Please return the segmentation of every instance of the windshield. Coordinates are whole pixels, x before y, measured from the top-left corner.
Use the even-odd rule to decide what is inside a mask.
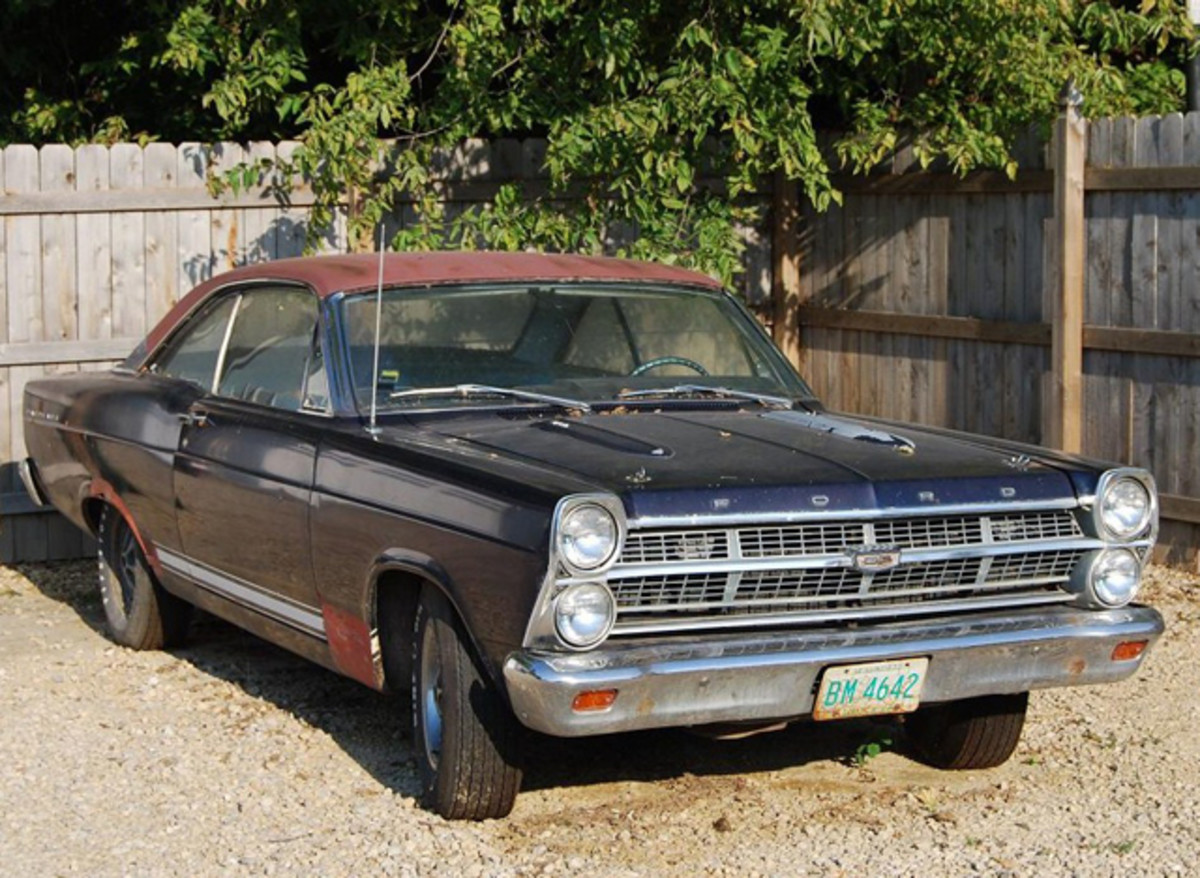
[[[623,285],[563,284],[420,289],[402,288],[382,291],[379,369],[375,398],[381,410],[469,405],[531,403],[539,393],[565,403],[709,396],[730,400],[752,399],[754,394],[791,399],[811,398],[812,394],[753,321],[727,296],[701,290]],[[376,295],[366,293],[347,296],[340,304],[355,398],[362,411],[370,407],[374,354]],[[715,395],[708,388],[740,392]],[[524,393],[497,393],[500,388]]]

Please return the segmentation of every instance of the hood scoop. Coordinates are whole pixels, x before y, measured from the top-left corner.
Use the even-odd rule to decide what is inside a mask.
[[[533,428],[544,432],[567,436],[573,439],[622,453],[664,459],[672,457],[674,453],[671,449],[588,424],[560,419],[538,422]]]
[[[891,447],[899,454],[913,454],[916,450],[916,444],[908,439],[885,431],[869,429],[856,422],[824,414],[795,411],[774,411],[764,414],[760,417],[784,422],[848,440],[864,442]]]

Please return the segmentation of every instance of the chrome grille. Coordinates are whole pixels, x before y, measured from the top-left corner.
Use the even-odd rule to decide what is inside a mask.
[[[881,544],[896,545],[902,548],[927,548],[957,545],[975,545],[983,542],[983,519],[979,517],[948,517],[944,518],[890,520],[874,523],[874,542]]]
[[[728,577],[724,574],[707,573],[703,574],[646,577],[622,582],[612,590],[616,599],[619,611],[629,608],[646,609],[667,606],[681,606],[719,602],[724,594]]]
[[[761,571],[742,574],[735,591],[735,599],[740,601],[771,602],[795,600],[799,598],[837,598],[855,594],[859,589],[862,577],[858,572],[849,568],[835,568],[782,571]]]
[[[1045,539],[1066,538],[1082,535],[1075,517],[1068,512],[1062,511],[1046,511],[1040,512],[990,516],[992,539],[997,542],[1010,542]]]
[[[767,624],[777,618],[796,625],[808,620],[850,619],[935,611],[941,607],[1010,606],[1071,599],[1064,586],[1077,562],[1100,542],[1084,535],[1072,510],[1005,511],[993,514],[919,517],[661,530],[635,530],[627,536],[619,561],[606,576],[619,608],[615,633],[642,633],[700,624],[709,627]],[[900,548],[900,564],[884,570],[862,570],[854,565],[854,551],[868,545]]]
[[[742,557],[765,557],[796,556],[837,553],[843,551],[846,546],[865,543],[865,529],[863,523],[823,523],[817,524],[789,526],[744,528],[738,531]]]
[[[697,530],[691,531],[647,532],[630,534],[625,541],[620,562],[626,564],[639,564],[702,559],[723,559],[729,557],[729,532],[722,530]]]
[[[1066,578],[1082,553],[1077,551],[1059,551],[1053,552],[1000,556],[993,559],[987,578],[988,583],[1022,579]]]

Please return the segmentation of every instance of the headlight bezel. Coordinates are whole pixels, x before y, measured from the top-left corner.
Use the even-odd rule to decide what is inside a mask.
[[[551,546],[554,559],[568,574],[577,577],[593,577],[600,576],[609,570],[619,557],[627,530],[624,509],[617,498],[609,495],[574,495],[561,500],[555,512],[551,536]],[[566,535],[564,525],[571,516],[583,514],[589,510],[601,511],[611,520],[613,529],[612,543],[603,559],[597,563],[590,565],[576,563],[563,546]]]
[[[1158,497],[1153,478],[1147,471],[1135,468],[1115,468],[1103,472],[1097,484],[1092,509],[1092,521],[1096,534],[1107,541],[1124,544],[1148,538],[1153,541],[1157,531],[1159,518]],[[1133,529],[1126,531],[1115,530],[1106,523],[1104,513],[1107,495],[1123,483],[1133,483],[1139,486],[1147,497],[1146,513],[1144,519]]]

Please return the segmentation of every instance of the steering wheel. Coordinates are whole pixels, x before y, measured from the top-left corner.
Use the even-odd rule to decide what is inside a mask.
[[[628,374],[632,377],[641,376],[650,370],[664,365],[678,365],[686,367],[704,376],[709,376],[708,371],[699,363],[691,359],[679,356],[663,356],[654,358],[636,367]]]

